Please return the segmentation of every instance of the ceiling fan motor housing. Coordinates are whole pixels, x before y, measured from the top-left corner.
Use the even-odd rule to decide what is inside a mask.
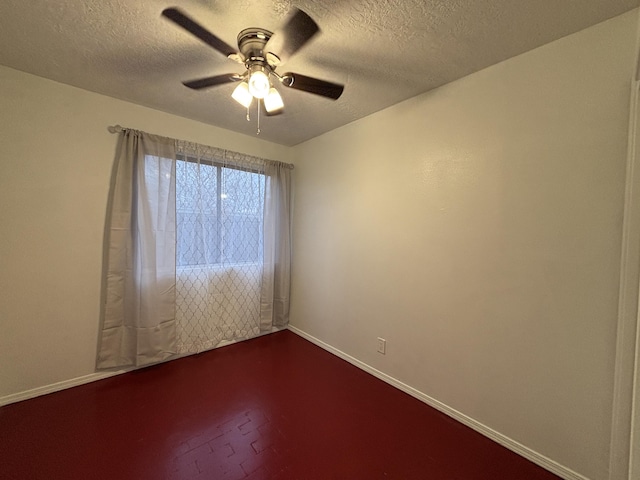
[[[245,64],[248,68],[252,65],[261,65],[271,70],[275,67],[266,56],[264,52],[264,47],[274,33],[264,29],[252,27],[242,30],[239,34],[237,40],[239,49],[245,60]]]

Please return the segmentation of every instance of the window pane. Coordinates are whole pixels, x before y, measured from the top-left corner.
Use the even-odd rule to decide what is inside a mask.
[[[176,166],[177,266],[212,265],[223,263],[254,263],[262,261],[262,233],[265,178],[263,174],[187,161],[178,161]]]
[[[217,167],[186,161],[178,161],[176,165],[176,205],[177,237],[176,262],[178,266],[201,265],[218,263],[220,256],[217,214],[217,193],[218,188]]]
[[[261,174],[228,168],[223,168],[222,215],[222,249],[224,261],[231,263],[262,262],[262,235],[263,207],[265,176]]]

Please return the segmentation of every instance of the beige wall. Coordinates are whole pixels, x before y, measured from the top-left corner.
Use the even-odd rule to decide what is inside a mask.
[[[630,82],[633,73],[636,12],[631,12],[407,101],[295,147],[296,168],[292,324],[308,334],[405,383],[564,466],[592,479],[607,479],[609,452]],[[387,339],[387,355],[376,353],[377,336]]]
[[[118,124],[151,132],[283,161],[289,161],[290,149],[256,139],[71,87],[0,66],[0,142],[2,146],[0,182],[0,397],[94,373],[98,325],[103,233],[107,193],[117,137],[106,130],[109,125]]]

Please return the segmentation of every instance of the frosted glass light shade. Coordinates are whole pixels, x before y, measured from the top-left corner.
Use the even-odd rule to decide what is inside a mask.
[[[278,91],[273,87],[271,87],[268,94],[264,99],[265,110],[269,113],[273,113],[277,111],[282,109],[284,106],[282,98]]]
[[[261,99],[266,97],[269,92],[270,87],[270,83],[268,75],[264,71],[260,70],[254,70],[250,76],[248,85],[249,91],[253,97]]]
[[[232,98],[242,105],[246,108],[250,108],[249,107],[252,101],[253,97],[249,90],[249,86],[246,81],[243,81],[235,88],[232,94]]]

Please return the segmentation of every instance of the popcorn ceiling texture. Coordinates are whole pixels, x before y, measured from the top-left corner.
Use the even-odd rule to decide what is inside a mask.
[[[262,121],[260,138],[287,145],[293,145],[501,61],[637,7],[639,0],[537,0],[519,3],[508,0],[302,0],[298,2],[287,0],[192,0],[176,2],[155,0],[133,2],[125,0],[3,0],[0,10],[0,64],[57,81],[243,133],[255,136],[255,121],[246,122],[244,110],[231,99],[231,84],[198,92],[187,89],[180,81],[243,70],[238,66],[160,16],[166,6],[178,6],[226,42],[235,46],[238,32],[246,27],[261,27],[275,31],[294,5],[308,12],[320,26],[322,32],[281,68],[347,85],[344,94],[337,102],[280,87],[285,103],[285,114]]]

